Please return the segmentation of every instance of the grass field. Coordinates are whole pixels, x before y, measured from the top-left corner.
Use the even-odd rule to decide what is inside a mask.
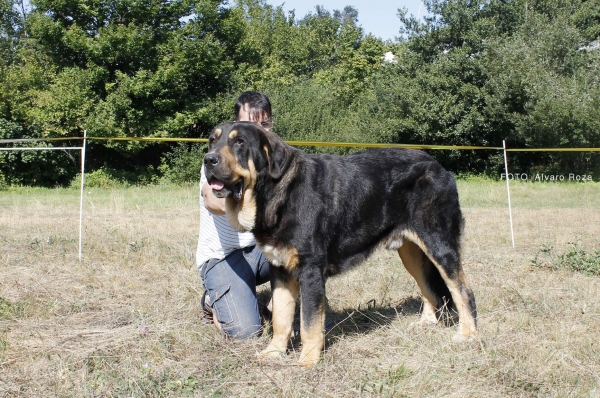
[[[574,248],[593,256],[600,248],[600,183],[511,183],[516,248],[511,246],[504,182],[475,180],[458,182],[466,224],[463,245],[463,264],[478,303],[480,335],[475,341],[459,344],[450,342],[456,327],[442,324],[430,327],[413,326],[421,311],[418,289],[393,252],[379,252],[363,266],[328,282],[329,318],[336,325],[328,331],[326,351],[320,365],[308,369],[297,367],[299,339],[293,339],[290,354],[279,360],[261,360],[255,355],[268,343],[268,334],[254,341],[238,343],[225,342],[212,327],[201,322],[199,309],[200,281],[194,263],[198,225],[198,193],[196,187],[154,187],[108,190],[86,189],[83,262],[77,261],[79,191],[68,189],[49,190],[22,188],[0,192],[0,397],[213,396],[354,397],[358,396],[457,397],[600,397],[600,275],[581,273],[562,265],[565,252]]]

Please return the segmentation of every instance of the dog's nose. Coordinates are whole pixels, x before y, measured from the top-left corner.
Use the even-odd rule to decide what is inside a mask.
[[[220,158],[218,154],[217,154],[211,153],[213,154],[209,154],[205,155],[204,162],[206,167],[215,167],[219,162]]]

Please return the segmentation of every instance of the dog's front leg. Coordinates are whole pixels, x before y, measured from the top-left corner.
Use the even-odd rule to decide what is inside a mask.
[[[322,351],[324,347],[325,301],[325,278],[321,269],[316,266],[312,267],[308,264],[299,271],[301,303],[301,331],[302,349],[299,361],[299,364],[303,366],[312,366],[318,363]]]
[[[278,357],[286,352],[288,344],[292,331],[296,302],[298,295],[299,285],[297,279],[285,269],[283,267],[271,266],[271,274],[273,291],[272,294],[272,315],[273,337],[271,342],[266,349],[261,352],[260,356],[271,357]]]

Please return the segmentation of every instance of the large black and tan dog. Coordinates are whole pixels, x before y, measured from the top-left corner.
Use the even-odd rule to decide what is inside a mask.
[[[234,228],[252,231],[260,248],[274,266],[273,315],[273,340],[261,354],[268,356],[277,356],[286,351],[292,328],[296,301],[299,293],[301,302],[301,365],[317,364],[324,345],[324,302],[326,277],[339,273],[363,261],[379,247],[397,250],[405,267],[415,279],[422,293],[423,305],[422,322],[438,322],[440,308],[449,303],[459,313],[459,326],[455,339],[467,339],[476,335],[476,310],[474,296],[466,281],[460,262],[460,242],[462,219],[454,177],[425,152],[402,149],[375,149],[345,156],[311,155],[288,145],[274,134],[253,123],[242,122],[219,125],[210,135],[208,152],[204,160],[206,175],[216,196],[226,198],[227,217]]]

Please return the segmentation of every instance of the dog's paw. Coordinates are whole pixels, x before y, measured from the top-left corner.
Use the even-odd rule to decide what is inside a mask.
[[[259,357],[264,358],[279,358],[285,355],[286,351],[278,347],[273,345],[269,345],[268,347],[259,353],[258,354]]]
[[[318,364],[320,360],[320,354],[315,356],[316,355],[305,355],[301,354],[299,361],[298,360],[297,366],[308,367],[314,366]]]
[[[319,360],[306,360],[302,361],[298,361],[298,364],[297,362],[296,366],[305,367],[311,367],[317,365],[319,362]]]
[[[476,339],[477,333],[464,334],[460,332],[456,332],[452,337],[452,341],[456,343],[462,343],[466,342],[473,341]]]
[[[437,319],[433,320],[429,318],[425,318],[421,317],[418,321],[411,322],[409,325],[410,330],[411,329],[421,329],[430,328],[434,326],[438,323]]]

